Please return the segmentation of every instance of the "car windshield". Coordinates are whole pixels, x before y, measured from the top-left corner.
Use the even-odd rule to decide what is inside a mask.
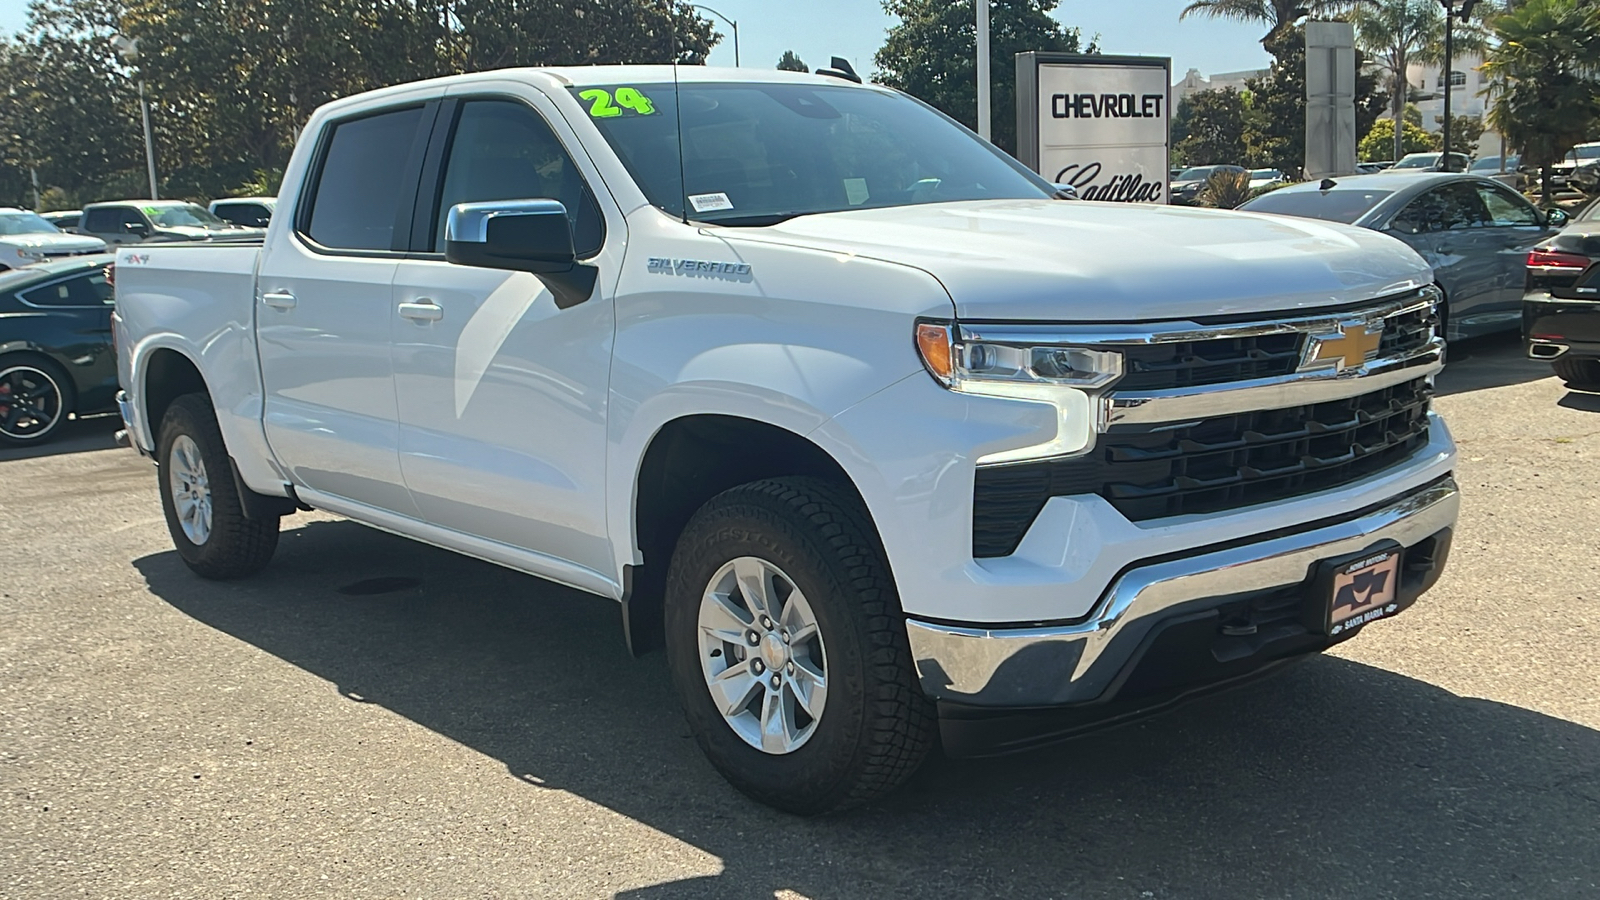
[[[685,215],[698,221],[734,226],[763,226],[806,214],[962,200],[1053,197],[1054,187],[930,108],[903,95],[872,89],[795,84],[656,84],[571,88],[652,204],[674,216]],[[678,136],[681,95],[682,141]]]
[[[41,217],[31,212],[8,212],[0,214],[0,235],[18,235],[42,233],[59,233],[59,229]]]
[[[1406,157],[1392,167],[1398,169],[1421,168],[1433,168],[1438,164],[1440,155],[1436,153],[1430,154],[1420,154]]]
[[[1175,180],[1180,181],[1186,181],[1203,180],[1209,177],[1217,167],[1195,167],[1183,170]]]
[[[1273,169],[1257,169],[1249,171],[1252,179],[1265,179],[1281,177],[1281,171]]]
[[[1501,167],[1501,157],[1497,156],[1480,158],[1471,165],[1470,170],[1475,172],[1484,171],[1499,171]],[[1514,171],[1517,167],[1520,157],[1512,156],[1506,159],[1505,166],[1506,171]]]
[[[206,228],[225,227],[227,223],[203,208],[193,204],[145,207],[144,211],[158,227],[195,227]]]
[[[1575,147],[1572,153],[1573,158],[1579,161],[1600,159],[1600,144]]]
[[[1384,190],[1366,190],[1350,188],[1327,191],[1313,190],[1280,190],[1265,194],[1243,205],[1240,209],[1245,211],[1280,214],[1348,223],[1353,223],[1393,192]]]

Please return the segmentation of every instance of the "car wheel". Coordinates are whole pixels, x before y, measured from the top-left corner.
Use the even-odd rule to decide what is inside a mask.
[[[1600,391],[1600,360],[1585,358],[1558,358],[1552,362],[1553,371],[1570,387],[1590,391]]]
[[[911,776],[935,743],[935,711],[916,683],[897,592],[866,512],[850,491],[818,478],[787,478],[749,483],[717,495],[695,514],[679,540],[668,574],[665,619],[669,667],[692,730],[709,760],[738,790],[763,803],[804,816],[863,804],[894,789]]]
[[[208,396],[196,393],[178,397],[168,408],[160,425],[158,441],[159,489],[168,528],[179,555],[192,571],[208,579],[225,579],[256,573],[270,561],[278,542],[280,519],[275,516],[247,518],[232,474],[231,463]]]
[[[23,445],[42,444],[56,435],[73,410],[76,399],[70,377],[57,366],[44,359],[26,355],[0,358],[0,443]]]

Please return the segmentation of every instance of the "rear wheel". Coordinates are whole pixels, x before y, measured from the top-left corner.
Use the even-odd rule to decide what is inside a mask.
[[[0,358],[0,442],[15,445],[41,444],[55,436],[72,411],[75,399],[70,378],[54,364],[30,354]]]
[[[1585,358],[1558,358],[1552,362],[1552,367],[1557,375],[1565,381],[1569,387],[1593,391],[1600,391],[1600,360]]]
[[[164,415],[159,432],[157,458],[161,468],[159,483],[163,508],[171,537],[181,558],[196,574],[213,579],[231,578],[256,573],[269,562],[278,543],[280,519],[274,515],[247,519],[231,470],[231,465],[209,398],[203,394],[187,394],[174,400]]]
[[[891,791],[914,772],[934,743],[936,717],[916,682],[897,594],[865,512],[849,491],[817,478],[788,478],[748,483],[713,498],[691,519],[678,544],[668,575],[665,622],[670,670],[695,736],[712,764],[736,787],[758,801],[801,815],[854,807]]]

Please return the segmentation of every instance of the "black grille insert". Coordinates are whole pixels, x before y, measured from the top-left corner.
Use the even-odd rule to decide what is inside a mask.
[[[1010,555],[1050,496],[1101,495],[1131,521],[1222,511],[1341,486],[1398,464],[1426,445],[1429,437],[1427,415],[1432,389],[1422,378],[1360,396],[1318,404],[1221,416],[1181,428],[1115,427],[1100,437],[1093,452],[1079,458],[978,469],[975,484],[973,552],[979,558]]]

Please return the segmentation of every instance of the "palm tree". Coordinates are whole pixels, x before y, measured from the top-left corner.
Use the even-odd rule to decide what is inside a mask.
[[[1405,73],[1411,63],[1433,64],[1443,60],[1444,18],[1442,8],[1436,0],[1377,0],[1354,8],[1351,17],[1356,29],[1357,44],[1373,63],[1387,74],[1391,113],[1395,122],[1394,159],[1398,160],[1403,154],[1403,114],[1410,87]],[[1455,49],[1461,53],[1483,52],[1487,44],[1482,29],[1461,22],[1455,29]],[[1448,91],[1448,74],[1443,77]]]
[[[1330,17],[1373,0],[1193,0],[1180,14],[1180,21],[1192,14],[1247,23],[1259,23],[1268,26],[1268,32],[1262,39],[1263,43],[1284,28],[1291,27],[1299,20],[1308,16]]]

